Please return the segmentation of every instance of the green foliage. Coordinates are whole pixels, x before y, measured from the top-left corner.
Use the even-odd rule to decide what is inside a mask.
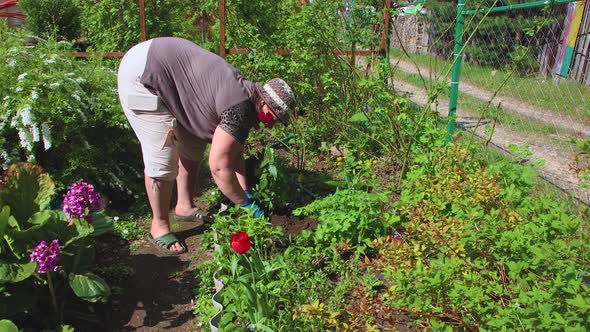
[[[254,188],[253,193],[255,200],[270,210],[280,208],[284,208],[290,200],[289,191],[284,190],[292,185],[286,170],[286,161],[275,153],[272,148],[265,148],[263,158],[259,166],[256,171],[257,173],[258,182]]]
[[[70,274],[69,279],[69,283],[76,296],[88,302],[94,302],[101,301],[106,302],[106,300],[110,295],[110,288],[102,278],[90,272],[87,272],[83,274]]]
[[[49,177],[39,166],[27,162],[9,166],[1,182],[0,194],[0,287],[3,291],[0,297],[0,316],[5,317],[17,317],[26,321],[27,312],[44,312],[49,313],[32,323],[26,322],[27,326],[40,325],[50,327],[60,325],[60,305],[67,299],[70,292],[87,301],[106,301],[110,293],[109,287],[104,280],[88,271],[94,259],[94,243],[92,238],[110,230],[110,219],[101,212],[93,213],[94,224],[78,219],[69,221],[62,211],[47,210],[48,203],[55,193],[53,181]],[[37,263],[30,262],[29,255],[34,247],[43,239],[48,243],[55,239],[59,242],[61,255],[59,272],[47,272],[45,276],[37,274]],[[45,304],[54,302],[52,315],[52,309]]]
[[[54,187],[54,183],[46,172],[40,167],[35,165],[24,163],[18,163],[10,166],[4,179],[0,184],[0,204],[11,207],[11,214],[18,220],[28,220],[34,212],[42,211],[49,203],[55,193]]]
[[[144,237],[147,233],[147,230],[138,223],[134,215],[130,215],[121,220],[117,217],[114,218],[115,220],[112,225],[113,233],[126,241],[130,241],[137,240]]]
[[[524,167],[501,162],[486,167],[471,157],[469,152],[457,146],[451,146],[434,154],[409,173],[401,199],[395,204],[397,213],[391,216],[394,224],[401,234],[376,246],[380,257],[376,262],[393,282],[386,295],[392,305],[405,308],[413,314],[430,318],[423,322],[433,328],[500,329],[538,329],[549,330],[558,326],[579,329],[587,328],[590,308],[584,299],[588,297],[589,288],[586,283],[588,241],[581,219],[568,213],[566,207],[550,197],[532,197],[531,190],[535,184],[534,172]]]
[[[318,226],[314,234],[314,239],[317,245],[325,245],[334,244],[344,240],[349,240],[355,245],[365,245],[367,241],[381,234],[385,231],[385,221],[381,218],[390,193],[385,192],[381,193],[370,193],[359,190],[351,189],[338,190],[333,195],[317,200],[306,206],[293,211],[293,214],[297,216],[304,215],[316,218],[319,222]]]
[[[352,153],[348,153],[345,157],[337,157],[337,163],[340,169],[340,175],[344,181],[344,185],[349,189],[355,189],[371,188],[375,186],[375,181],[376,175],[372,173],[372,167],[378,162],[374,160],[358,160]]]
[[[75,0],[19,0],[18,4],[25,14],[27,26],[35,35],[42,37],[57,37],[58,40],[76,40],[80,35],[81,30],[80,21],[80,10]]]
[[[266,320],[276,315],[277,307],[276,305],[280,299],[275,286],[278,282],[275,278],[278,269],[284,268],[280,262],[269,263],[270,253],[269,246],[283,234],[277,229],[273,229],[268,220],[264,218],[255,218],[246,213],[242,213],[235,209],[230,209],[230,213],[226,215],[216,215],[212,228],[216,231],[217,241],[217,250],[213,253],[221,270],[227,272],[223,275],[224,283],[227,285],[223,293],[224,300],[228,306],[227,310],[240,312],[242,317],[245,321],[238,323],[247,326],[254,324],[260,329],[264,328]],[[249,252],[243,255],[237,255],[229,246],[229,238],[239,231],[244,231],[251,239],[252,247]],[[237,323],[227,315],[222,322],[223,329],[229,329]]]
[[[209,324],[209,319],[218,312],[217,308],[213,307],[211,303],[211,287],[207,287],[198,287],[194,289],[195,297],[193,308],[193,312],[199,323],[200,324]],[[205,260],[194,266],[194,273],[197,284],[204,285],[211,285],[213,281],[213,276],[218,270],[217,264],[212,260]]]
[[[536,73],[539,65],[537,59],[541,51],[542,42],[556,35],[556,24],[563,21],[565,14],[565,6],[551,6],[513,10],[495,13],[482,13],[475,15],[466,15],[463,41],[467,41],[464,52],[467,62],[484,66],[501,69],[508,67],[522,74]],[[456,14],[456,3],[448,1],[429,1],[425,5],[432,13],[423,17],[429,22],[429,34],[434,43],[432,49],[434,54],[446,58],[450,58],[453,52]],[[521,4],[517,1],[506,1],[498,2],[491,0],[483,1],[466,2],[465,8],[469,10],[476,10],[494,7]]]
[[[39,40],[35,46],[29,48],[26,43],[27,38],[21,32],[13,33],[0,29],[0,60],[0,75],[4,78],[0,84],[0,96],[2,103],[0,110],[0,167],[6,169],[9,164],[20,161],[33,161],[44,167],[56,181],[57,189],[62,191],[69,183],[82,179],[95,183],[100,190],[115,200],[116,206],[127,208],[135,193],[144,191],[136,179],[141,178],[141,160],[134,136],[119,106],[116,93],[116,73],[97,60],[75,60],[70,55],[71,43]],[[109,137],[109,144],[105,144],[105,137]]]
[[[3,319],[1,320],[0,321],[0,330],[7,332],[18,332],[19,330],[17,326],[12,322],[9,320]]]
[[[139,15],[139,1],[127,0],[116,0],[86,1],[76,0],[82,11],[82,17],[81,24],[86,41],[94,51],[125,51],[141,41],[141,33]],[[145,2],[145,23],[147,39],[162,36],[175,36],[193,39],[196,32],[196,28],[193,23],[200,13],[198,9],[198,4],[180,0],[157,0]]]
[[[357,283],[351,280],[359,277],[358,263],[348,264],[337,260],[338,256],[335,251],[314,245],[310,231],[305,231],[293,241],[284,239],[280,229],[274,229],[264,218],[252,218],[246,214],[238,214],[237,210],[227,215],[216,215],[212,228],[216,230],[216,241],[207,240],[203,242],[208,249],[214,247],[215,262],[207,261],[197,266],[197,277],[205,283],[210,281],[213,273],[217,271],[217,277],[222,279],[225,287],[221,292],[220,298],[225,308],[219,326],[220,330],[241,330],[255,325],[256,329],[280,331],[322,331],[330,329],[330,325],[320,319],[316,319],[309,311],[310,305],[322,299],[335,303],[343,303],[345,299],[345,292],[334,293],[334,286],[330,277],[341,273],[344,280],[341,290]],[[245,231],[251,238],[252,247],[249,252],[241,256],[232,251],[229,245],[229,236],[239,230]],[[211,293],[201,286],[195,305],[195,313],[200,317],[211,317]],[[334,312],[321,303],[326,312]],[[344,277],[350,273],[350,278]]]

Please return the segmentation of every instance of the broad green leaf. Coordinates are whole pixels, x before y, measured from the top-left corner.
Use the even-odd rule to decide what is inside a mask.
[[[269,173],[273,178],[277,178],[278,174],[277,167],[274,165],[270,165],[268,168]]]
[[[95,260],[95,249],[93,240],[84,238],[78,241],[76,241],[67,246],[62,249],[62,254],[60,264],[67,273],[82,274],[91,268]]]
[[[42,226],[52,219],[52,216],[51,211],[47,210],[43,211],[41,211],[34,214],[29,218],[28,222],[33,225],[37,225]]]
[[[10,207],[8,206],[4,206],[0,212],[0,239],[2,238],[6,231],[8,225],[8,221],[10,217]]]
[[[74,226],[77,234],[68,240],[63,246],[67,246],[73,242],[77,240],[88,236],[92,234],[94,230],[93,226],[83,219],[78,218],[74,220]]]
[[[39,229],[43,228],[45,224],[46,224],[53,219],[52,212],[47,210],[45,211],[37,212],[31,216],[26,225],[33,225],[28,228],[21,230],[7,230],[6,234],[8,234],[16,240],[26,243],[33,239],[34,235],[38,233]]]
[[[94,237],[98,237],[99,236],[112,231],[113,219],[109,216],[106,215],[104,211],[100,211],[92,214],[93,220],[92,225],[94,230],[90,235]]]
[[[29,277],[34,273],[37,266],[35,262],[25,263],[27,264],[12,263],[0,262],[0,283],[16,283],[21,281]]]
[[[368,119],[365,114],[361,113],[356,113],[350,117],[349,121],[352,122],[363,122],[368,121]]]
[[[54,183],[46,172],[39,166],[29,163],[18,163],[10,166],[4,176],[4,180],[0,190],[0,202],[11,207],[11,213],[19,223],[23,223],[31,217],[35,213],[44,210],[50,201],[55,192],[55,187]]]
[[[105,302],[109,297],[111,292],[109,287],[105,281],[97,275],[88,272],[84,274],[70,274],[69,283],[76,296],[84,300],[91,302],[95,302],[100,301]]]
[[[18,223],[15,218],[11,215],[8,220],[8,225],[15,229],[19,230],[21,229]]]
[[[25,256],[26,247],[22,241],[18,241],[10,234],[10,230],[3,236],[4,240],[8,245],[15,257],[20,260],[21,259]]]
[[[247,298],[249,302],[249,305],[254,306],[256,306],[257,302],[257,295],[256,291],[252,288],[249,282],[241,281],[242,284],[246,291]]]
[[[0,331],[7,332],[17,332],[19,331],[17,326],[11,321],[10,320],[2,319],[4,320],[0,320]]]
[[[75,330],[72,326],[66,325],[62,325],[60,328],[60,332],[75,332]]]

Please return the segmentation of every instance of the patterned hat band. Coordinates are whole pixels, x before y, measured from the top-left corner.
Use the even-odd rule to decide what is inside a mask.
[[[268,94],[274,103],[278,105],[281,109],[281,111],[286,112],[288,111],[288,107],[287,105],[279,96],[269,84],[268,83],[263,85],[264,92],[268,93]]]
[[[269,107],[272,113],[285,125],[289,123],[292,110],[295,105],[295,97],[293,92],[289,85],[283,80],[279,78],[273,78],[263,85],[256,83],[255,88],[258,92],[260,96],[266,103]]]

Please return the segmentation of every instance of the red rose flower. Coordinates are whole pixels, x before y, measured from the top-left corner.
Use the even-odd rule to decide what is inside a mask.
[[[230,244],[232,248],[236,253],[241,254],[248,252],[251,246],[249,237],[248,236],[245,232],[241,231],[231,236],[230,240]]]
[[[257,114],[257,116],[259,121],[265,124],[269,124],[273,122],[274,120],[273,114],[261,112]]]

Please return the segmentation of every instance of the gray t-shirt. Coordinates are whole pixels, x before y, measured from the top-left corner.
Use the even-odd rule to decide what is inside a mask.
[[[243,78],[237,69],[228,64],[225,60],[187,40],[173,37],[154,38],[148,52],[146,67],[140,82],[149,90],[158,95],[180,124],[196,137],[205,141],[211,142],[215,128],[219,126],[243,144],[247,137],[249,131],[257,122],[254,107],[254,83]]]

